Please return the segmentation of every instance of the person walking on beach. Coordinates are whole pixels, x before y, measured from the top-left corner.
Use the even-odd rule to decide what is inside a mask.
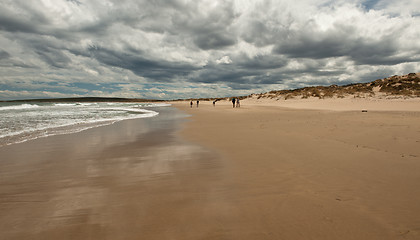
[[[190,102],[190,106],[192,109],[193,103],[193,101]]]
[[[197,105],[197,109],[199,105],[199,100],[198,99],[196,103]]]
[[[233,108],[235,108],[235,103],[236,99],[234,98],[232,98]]]
[[[213,107],[215,107],[215,104],[217,100],[214,100],[213,103]]]
[[[236,101],[236,106],[237,108],[240,107],[240,102],[239,97]]]

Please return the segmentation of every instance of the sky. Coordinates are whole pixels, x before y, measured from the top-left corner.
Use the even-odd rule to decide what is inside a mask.
[[[352,0],[342,1],[320,0],[159,0],[0,0],[0,100],[42,98],[85,97],[89,96],[164,99],[218,97],[246,95],[274,90],[291,89],[309,86],[367,82],[386,77],[420,71],[420,0]]]

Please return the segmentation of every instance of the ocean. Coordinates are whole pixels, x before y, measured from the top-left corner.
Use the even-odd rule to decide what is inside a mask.
[[[48,136],[79,132],[91,128],[112,124],[119,121],[130,119],[156,117],[159,113],[157,109],[170,106],[170,104],[158,103],[130,103],[108,102],[86,103],[60,103],[28,102],[24,103],[20,102],[0,102],[0,147],[3,146]]]

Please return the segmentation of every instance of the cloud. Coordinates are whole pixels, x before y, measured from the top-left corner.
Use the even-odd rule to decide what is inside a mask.
[[[195,67],[186,64],[175,62],[171,62],[164,60],[155,60],[150,58],[146,58],[141,55],[144,54],[140,51],[135,52],[134,50],[124,52],[100,47],[91,47],[89,51],[92,57],[96,59],[100,62],[109,66],[112,66],[127,69],[140,76],[151,79],[158,82],[169,82],[174,80],[179,77],[185,76],[196,69]]]
[[[217,60],[216,61],[217,64],[231,64],[232,62],[232,61],[229,56],[223,56],[223,57]],[[1,57],[1,53],[0,55]]]
[[[282,1],[262,0],[200,0],[196,1],[96,0],[87,1],[73,0],[42,1],[32,0],[7,0],[0,3],[0,85],[3,92],[0,99],[19,98],[19,90],[22,98],[28,98],[33,91],[33,96],[65,96],[102,94],[110,96],[124,96],[152,98],[173,98],[221,95],[238,95],[275,89],[283,89],[315,85],[340,84],[373,80],[377,77],[420,71],[420,31],[417,27],[420,23],[420,5],[418,1],[364,0],[338,1],[322,0]]]
[[[7,52],[3,50],[0,50],[0,59],[6,59],[10,58],[10,54]]]

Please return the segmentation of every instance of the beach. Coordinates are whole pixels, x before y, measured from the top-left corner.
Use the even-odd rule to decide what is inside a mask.
[[[400,109],[407,104],[370,105],[366,107],[359,102],[353,103],[347,109],[319,107],[319,102],[305,107],[244,100],[240,108],[233,108],[229,101],[219,101],[214,107],[210,101],[200,102],[199,107],[190,107],[187,101],[175,102],[156,117],[121,121],[114,124],[90,129],[81,132],[42,138],[0,148],[0,239],[418,239],[420,235],[420,128],[418,102],[409,109]]]
[[[291,103],[281,103],[273,101],[262,102],[243,100],[240,108],[232,108],[232,104],[226,101],[218,102],[214,108],[211,103],[201,103],[199,108],[188,108],[187,104],[175,105],[193,116],[191,123],[187,125],[183,133],[188,139],[204,144],[224,156],[224,179],[219,179],[223,188],[218,192],[226,201],[223,207],[224,221],[226,239],[418,239],[420,235],[420,205],[420,189],[418,185],[420,178],[420,115],[418,102],[411,105],[409,110],[405,101],[365,101],[361,99],[344,102],[345,111],[337,107],[341,104],[332,105],[321,100],[315,101],[298,109]],[[397,111],[405,106],[407,111]],[[295,104],[301,103],[296,99]]]

